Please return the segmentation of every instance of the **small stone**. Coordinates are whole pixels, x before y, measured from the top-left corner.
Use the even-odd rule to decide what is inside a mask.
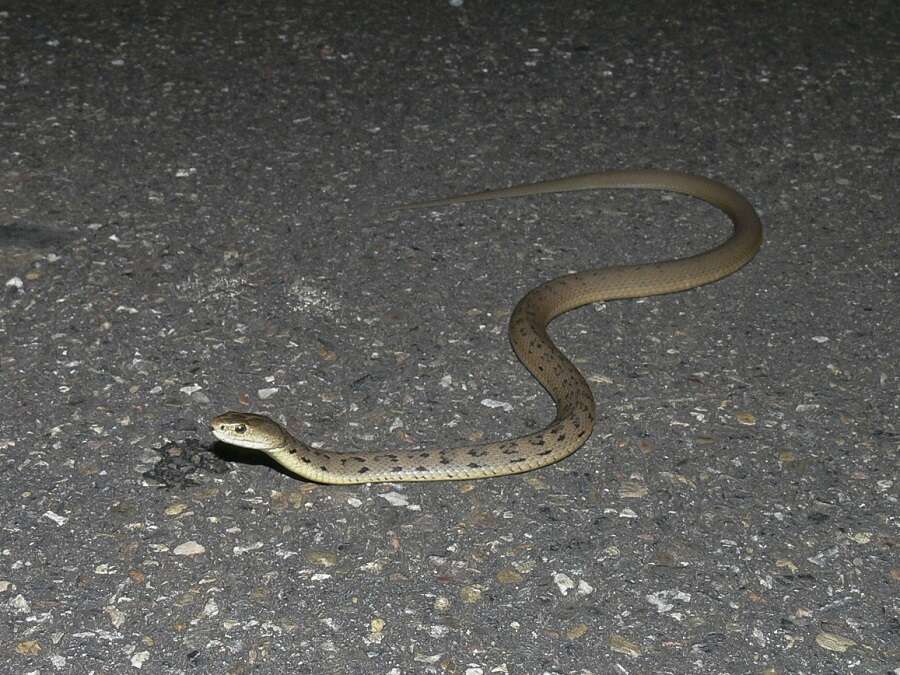
[[[234,546],[232,549],[233,554],[236,556],[240,556],[246,553],[261,549],[263,548],[264,544],[258,541],[248,545],[244,546]]]
[[[30,613],[31,609],[30,604],[22,594],[18,594],[8,601],[8,607],[18,613],[25,614]]]
[[[117,608],[113,606],[108,606],[103,609],[110,621],[115,628],[119,628],[125,623],[125,614]]]
[[[490,408],[501,408],[506,412],[510,412],[513,410],[513,406],[510,403],[487,398],[480,400],[480,403],[484,406]]]
[[[822,631],[816,637],[816,641],[819,646],[828,650],[842,653],[846,651],[857,644],[854,640],[833,633]]]
[[[459,590],[462,601],[468,604],[472,604],[480,601],[483,592],[478,587],[472,586],[466,586]]]
[[[182,503],[177,503],[171,505],[164,510],[165,515],[170,516],[175,516],[180,514],[186,510],[187,506]]]
[[[642,498],[648,495],[648,488],[643,484],[636,481],[626,481],[619,486],[619,496],[622,498]]]
[[[52,511],[47,510],[43,515],[44,517],[49,519],[53,521],[58,526],[62,526],[68,521],[68,517],[61,516]]]
[[[321,550],[311,550],[304,553],[304,559],[313,564],[322,567],[332,567],[336,565],[337,559],[336,555],[332,552]]]
[[[174,555],[187,556],[199,555],[205,553],[206,548],[194,541],[187,541],[187,542],[177,545],[173,551]]]
[[[138,669],[141,669],[144,663],[149,659],[150,655],[148,651],[141,651],[133,654],[130,660],[132,666]]]
[[[567,575],[563,573],[554,573],[552,577],[558,588],[561,595],[566,596],[570,590],[572,590],[576,586],[574,581]]]
[[[623,637],[614,633],[609,639],[609,644],[612,651],[624,654],[633,657],[641,656],[641,648],[636,644],[627,640]]]
[[[18,654],[29,656],[37,656],[41,651],[41,647],[39,642],[32,640],[24,641],[17,644],[15,649]]]
[[[445,596],[439,596],[434,599],[433,608],[437,611],[441,612],[446,611],[451,607],[451,603],[450,599]]]
[[[571,627],[567,629],[565,633],[566,637],[570,640],[574,640],[579,638],[583,636],[587,633],[588,629],[587,625],[583,623]]]
[[[436,638],[442,638],[447,636],[450,632],[449,627],[439,624],[430,626],[428,632],[431,637]]]
[[[409,502],[407,496],[397,492],[393,491],[377,495],[394,506],[409,506]]]
[[[502,584],[513,584],[520,583],[524,578],[520,573],[511,567],[507,567],[497,572],[496,577],[497,581]]]

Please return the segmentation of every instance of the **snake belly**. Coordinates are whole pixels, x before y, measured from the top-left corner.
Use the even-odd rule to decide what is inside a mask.
[[[381,482],[459,480],[500,476],[530,471],[562,460],[586,442],[595,424],[595,403],[589,384],[569,359],[557,348],[547,333],[547,325],[561,314],[590,303],[671,293],[698,287],[730,275],[751,260],[763,243],[762,224],[750,202],[729,186],[703,177],[665,170],[622,170],[594,173],[404,205],[399,209],[433,207],[538,194],[584,190],[633,188],[670,191],[698,198],[722,210],[734,224],[731,236],[716,247],[690,257],[636,265],[603,267],[560,276],[530,290],[516,305],[508,326],[511,344],[520,361],[541,384],[556,403],[556,417],[543,429],[520,437],[480,444],[444,448],[379,450],[341,452],[312,448],[269,417],[245,412],[225,412],[210,421],[213,436],[226,443],[262,451],[292,473],[314,482],[334,484]]]

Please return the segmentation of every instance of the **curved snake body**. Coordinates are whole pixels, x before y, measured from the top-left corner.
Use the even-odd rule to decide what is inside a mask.
[[[429,207],[544,193],[617,188],[640,188],[671,191],[696,197],[722,210],[734,223],[733,235],[715,248],[691,257],[646,264],[599,268],[557,277],[529,291],[516,306],[510,319],[509,332],[512,347],[523,364],[539,381],[556,403],[557,415],[549,425],[539,431],[515,438],[477,445],[447,448],[333,452],[309,447],[267,416],[229,411],[211,420],[211,432],[223,442],[263,451],[288,470],[304,478],[321,483],[352,483],[475,479],[525,472],[559,461],[572,453],[588,439],[595,422],[595,404],[589,384],[575,366],[561,353],[547,334],[547,326],[555,317],[586,304],[616,299],[635,298],[682,291],[718,280],[738,270],[754,256],[762,242],[762,224],[750,203],[732,188],[706,178],[663,170],[631,170],[602,172],[406,205],[400,208]]]

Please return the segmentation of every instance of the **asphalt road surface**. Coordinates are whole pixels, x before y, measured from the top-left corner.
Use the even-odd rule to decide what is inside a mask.
[[[900,673],[900,589],[898,455],[900,440],[900,222],[897,215],[900,154],[900,8],[895,0],[796,2],[395,2],[13,1],[0,6],[0,405],[0,673],[363,673],[367,674]],[[339,487],[300,482],[257,454],[214,443],[207,421],[228,408],[268,413],[311,442],[334,449],[408,448],[487,441],[539,429],[552,415],[552,403],[510,352],[505,326],[516,300],[533,285],[568,271],[696,253],[727,236],[728,222],[716,209],[686,197],[638,191],[595,192],[390,214],[383,207],[418,199],[627,166],[681,170],[723,180],[749,197],[766,225],[766,244],[750,265],[720,283],[676,295],[587,307],[555,321],[552,334],[592,383],[600,424],[586,446],[558,465],[521,475],[479,481]]]

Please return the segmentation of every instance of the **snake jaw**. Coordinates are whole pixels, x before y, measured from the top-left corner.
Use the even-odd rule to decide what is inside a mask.
[[[210,430],[217,439],[226,443],[237,446],[267,452],[278,450],[284,446],[287,435],[283,428],[270,418],[258,414],[230,411],[217,416],[210,422]]]

